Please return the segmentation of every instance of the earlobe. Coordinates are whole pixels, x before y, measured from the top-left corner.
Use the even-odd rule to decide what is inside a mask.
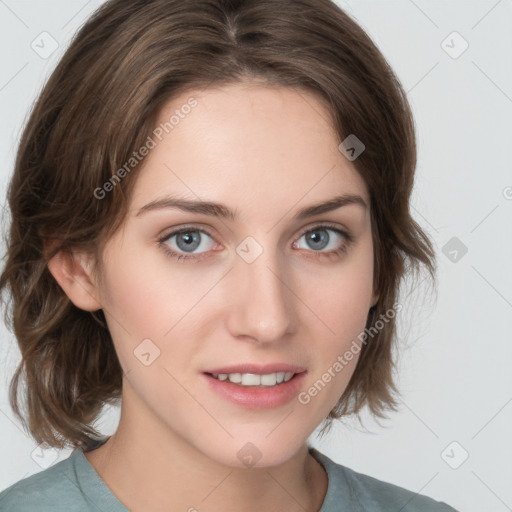
[[[91,270],[90,260],[91,256],[84,254],[74,254],[63,251],[60,251],[48,261],[48,268],[51,273],[57,282],[75,306],[86,311],[95,311],[101,309],[102,306],[96,297],[97,293],[97,287],[93,276]]]

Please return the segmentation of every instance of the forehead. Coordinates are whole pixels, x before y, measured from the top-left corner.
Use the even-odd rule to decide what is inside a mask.
[[[166,193],[180,194],[193,199],[210,198],[234,205],[237,197],[246,205],[251,204],[256,208],[274,209],[279,205],[285,207],[300,202],[303,197],[311,202],[343,193],[359,194],[368,202],[368,196],[365,183],[353,166],[337,148],[341,141],[333,126],[328,106],[317,95],[303,90],[252,83],[239,83],[230,85],[202,90],[190,90],[168,101],[160,111],[152,137],[155,145],[146,158],[134,193],[133,204],[140,207],[144,202]]]

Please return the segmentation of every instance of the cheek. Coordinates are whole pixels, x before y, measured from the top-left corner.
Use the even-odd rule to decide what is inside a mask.
[[[318,333],[322,327],[324,333],[333,342],[328,344],[333,348],[343,348],[344,344],[364,329],[372,299],[373,287],[373,248],[370,237],[360,240],[353,251],[346,254],[345,259],[338,265],[323,270],[323,276],[314,280],[302,280],[301,294],[305,297],[309,297],[307,303],[311,309],[318,317]]]
[[[165,318],[163,298],[158,280],[153,266],[147,265],[134,255],[126,256],[126,252],[117,252],[124,257],[119,258],[117,265],[115,259],[110,260],[105,269],[105,278],[101,293],[103,308],[119,359],[124,371],[128,373],[138,361],[134,358],[134,351],[146,339],[152,340],[158,348],[162,335],[170,326],[171,319]]]
[[[163,335],[162,329],[170,329],[174,318],[167,315],[174,310],[177,317],[181,311],[196,295],[197,281],[191,282],[188,275],[176,269],[176,263],[166,262],[166,258],[157,249],[142,247],[140,241],[127,239],[122,245],[113,245],[105,271],[105,282],[102,288],[102,299],[106,309],[116,321],[126,327],[124,334],[128,331],[137,337],[144,336],[159,336]],[[131,252],[127,251],[130,246],[136,248]]]
[[[310,280],[302,282],[301,295],[310,299],[306,302],[313,313],[309,315],[310,337],[314,342],[314,347],[308,347],[311,359],[314,363],[308,381],[306,392],[301,403],[318,410],[320,415],[327,415],[343,393],[355,369],[360,352],[361,342],[371,304],[373,281],[373,256],[371,243],[365,240],[349,258],[335,269],[331,268],[325,274],[324,285],[319,288],[317,279],[315,284]]]
[[[101,295],[108,324],[121,365],[126,373],[140,366],[140,362],[136,358],[138,352],[147,346],[152,355],[158,353],[158,364],[163,365],[173,360],[172,354],[181,353],[181,357],[189,356],[183,352],[194,352],[194,331],[201,326],[200,318],[213,311],[204,311],[204,304],[209,303],[203,299],[219,280],[222,275],[222,271],[214,272],[188,266],[189,270],[185,271],[174,262],[168,262],[164,256],[149,251],[127,256],[121,249],[116,249],[118,255],[122,255],[122,264],[116,264],[114,257],[105,268],[105,283]],[[174,343],[174,339],[187,339],[187,344]]]

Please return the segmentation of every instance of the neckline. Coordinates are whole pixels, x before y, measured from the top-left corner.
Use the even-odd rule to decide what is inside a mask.
[[[83,450],[77,448],[72,453],[70,457],[74,458],[76,470],[79,482],[85,480],[91,482],[94,492],[88,498],[95,502],[100,509],[108,507],[109,512],[114,512],[121,511],[125,512],[129,510],[117,497],[100,476],[92,465],[87,459]],[[334,474],[334,469],[335,463],[329,458],[314,447],[308,446],[308,452],[321,464],[325,471],[328,479],[327,486],[327,490],[320,508],[317,512],[328,512],[330,506],[338,501],[339,506],[339,499],[335,495],[335,490],[332,481]]]

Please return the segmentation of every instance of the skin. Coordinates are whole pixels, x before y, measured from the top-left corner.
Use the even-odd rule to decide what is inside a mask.
[[[308,452],[306,440],[339,400],[355,368],[357,355],[305,406],[295,398],[281,407],[254,411],[235,405],[208,388],[201,374],[206,369],[246,362],[260,363],[287,362],[305,367],[308,373],[301,391],[305,391],[327,371],[364,329],[368,311],[378,298],[373,289],[373,252],[368,192],[363,180],[337,147],[341,142],[332,127],[326,106],[313,93],[249,82],[189,92],[166,103],[158,122],[164,122],[193,95],[199,104],[149,153],[137,181],[127,217],[121,229],[106,243],[101,281],[96,280],[89,255],[77,253],[72,260],[61,254],[49,262],[51,272],[76,306],[92,311],[103,308],[124,374],[121,418],[117,431],[103,446],[86,454],[87,459],[116,496],[132,511],[194,510],[253,511],[270,510],[319,511],[329,482],[324,469]],[[240,214],[237,221],[169,208],[156,209],[137,215],[142,206],[170,194],[193,200],[221,202]],[[176,236],[159,245],[158,240],[175,229],[192,224],[194,229],[207,229],[213,237],[200,233],[202,244],[191,253],[199,259],[178,261],[165,254],[164,246],[181,253]],[[292,219],[298,210],[343,194],[356,194],[369,206],[352,204],[299,221]],[[315,248],[305,235],[325,221],[353,235],[351,244],[331,230],[314,232],[330,236],[327,248]],[[152,341],[161,354],[147,367],[133,353],[145,338]],[[250,265],[235,250],[250,235],[264,250]],[[254,467],[246,467],[236,455],[248,441],[257,447],[262,457]],[[347,250],[337,255],[332,251],[344,245]]]

